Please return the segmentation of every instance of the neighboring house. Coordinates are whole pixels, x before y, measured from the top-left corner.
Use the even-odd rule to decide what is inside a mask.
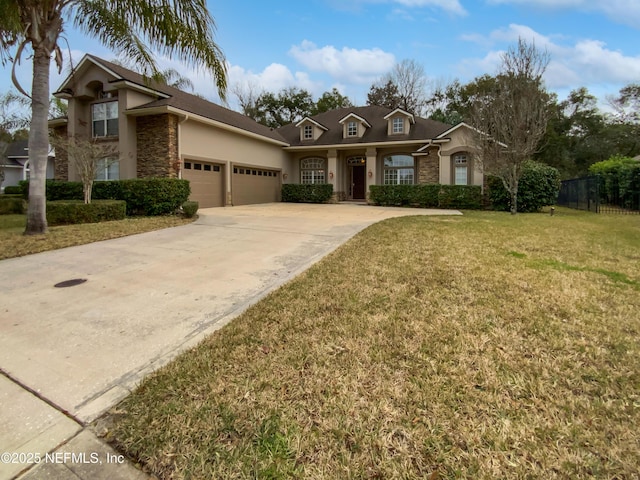
[[[50,121],[50,127],[61,134],[118,143],[119,159],[105,161],[98,175],[99,180],[138,178],[153,176],[185,178],[191,182],[191,199],[199,201],[201,207],[262,203],[279,201],[282,183],[333,183],[336,200],[365,200],[370,184],[432,183],[482,185],[482,174],[474,168],[467,144],[467,126],[463,124],[454,127],[414,116],[407,112],[379,107],[353,107],[327,112],[275,130],[262,125],[243,115],[171,87],[150,82],[140,75],[120,66],[87,54],[54,95],[68,100],[68,118]],[[56,179],[79,180],[65,159],[57,156]]]
[[[5,153],[0,159],[0,168],[4,173],[4,180],[0,186],[0,191],[3,192],[5,187],[10,186],[17,186],[20,181],[29,179],[29,157],[28,140],[24,139],[8,144]],[[47,178],[50,179],[54,178],[54,158],[52,155],[48,157],[47,170]]]

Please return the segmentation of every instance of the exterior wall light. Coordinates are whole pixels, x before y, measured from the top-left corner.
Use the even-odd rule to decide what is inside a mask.
[[[282,175],[284,180],[286,180],[288,178],[288,174],[287,173],[283,173],[283,175]]]
[[[373,173],[371,169],[368,171],[368,176],[369,178],[373,177]]]
[[[329,178],[332,179],[334,178],[334,173],[335,172],[331,171],[329,173]]]

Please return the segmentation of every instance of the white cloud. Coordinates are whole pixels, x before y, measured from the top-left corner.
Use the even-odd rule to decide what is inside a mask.
[[[458,0],[391,0],[395,3],[409,7],[433,7],[440,8],[447,12],[458,15],[466,15],[467,13]]]
[[[589,12],[603,13],[613,20],[617,22],[638,28],[640,24],[640,2],[637,0],[487,0],[491,4],[511,4],[550,9],[572,9]]]
[[[334,80],[352,83],[365,84],[371,82],[391,69],[395,63],[395,56],[378,48],[361,50],[345,47],[339,50],[332,46],[318,47],[312,42],[305,40],[299,45],[295,45],[290,49],[289,54],[305,67],[312,71],[328,73]]]
[[[619,51],[609,49],[605,42],[589,39],[579,41],[568,45],[563,37],[545,36],[526,26],[513,24],[506,28],[493,31],[487,36],[469,35],[462,38],[484,46],[489,45],[491,49],[483,59],[466,59],[460,65],[461,73],[468,77],[488,73],[492,74],[496,72],[501,62],[502,49],[514,44],[520,37],[528,42],[535,41],[536,46],[549,52],[551,59],[545,75],[546,84],[553,89],[572,88],[583,85],[604,84],[622,85],[637,81],[640,76],[640,56],[628,56]]]

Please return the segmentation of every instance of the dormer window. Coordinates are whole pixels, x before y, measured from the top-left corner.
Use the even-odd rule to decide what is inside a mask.
[[[392,133],[395,134],[400,134],[404,133],[404,119],[400,117],[397,117],[393,119],[392,126]]]
[[[415,123],[415,117],[410,113],[398,108],[396,108],[384,117],[387,122],[387,135],[402,135],[410,133],[411,125]]]
[[[311,140],[314,138],[313,131],[313,126],[311,125],[305,125],[303,129],[303,139],[306,140]]]
[[[343,128],[343,138],[349,138],[362,137],[365,133],[367,128],[371,128],[371,125],[367,121],[367,120],[353,113],[351,113],[339,120],[339,122]]]

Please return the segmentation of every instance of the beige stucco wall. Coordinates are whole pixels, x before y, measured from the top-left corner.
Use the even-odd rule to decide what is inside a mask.
[[[116,79],[102,69],[90,64],[76,75],[71,87],[74,93],[74,97],[68,101],[68,134],[72,136],[90,138],[92,133],[91,105],[102,102],[118,101],[119,127],[118,137],[110,140],[118,142],[119,158],[119,173],[121,179],[136,178],[137,161],[136,156],[137,147],[136,142],[136,118],[125,115],[125,110],[156,100],[153,96],[128,89],[117,90],[109,83]],[[105,92],[112,92],[115,97],[108,99],[97,98],[95,92],[100,89]],[[73,168],[69,168],[69,180],[79,180],[77,173]],[[110,141],[107,138],[100,141]]]
[[[469,184],[483,186],[483,176],[481,171],[477,168],[477,164],[473,160],[470,149],[470,138],[469,133],[465,127],[461,127],[453,132],[450,136],[451,141],[442,145],[440,151],[440,183],[445,184],[453,184],[453,179],[452,158],[455,154],[466,152],[468,155],[468,167],[471,172],[471,180]]]
[[[288,157],[281,146],[252,138],[248,136],[188,119],[180,124],[180,158],[190,157],[219,162],[231,162],[235,164],[281,169]]]

